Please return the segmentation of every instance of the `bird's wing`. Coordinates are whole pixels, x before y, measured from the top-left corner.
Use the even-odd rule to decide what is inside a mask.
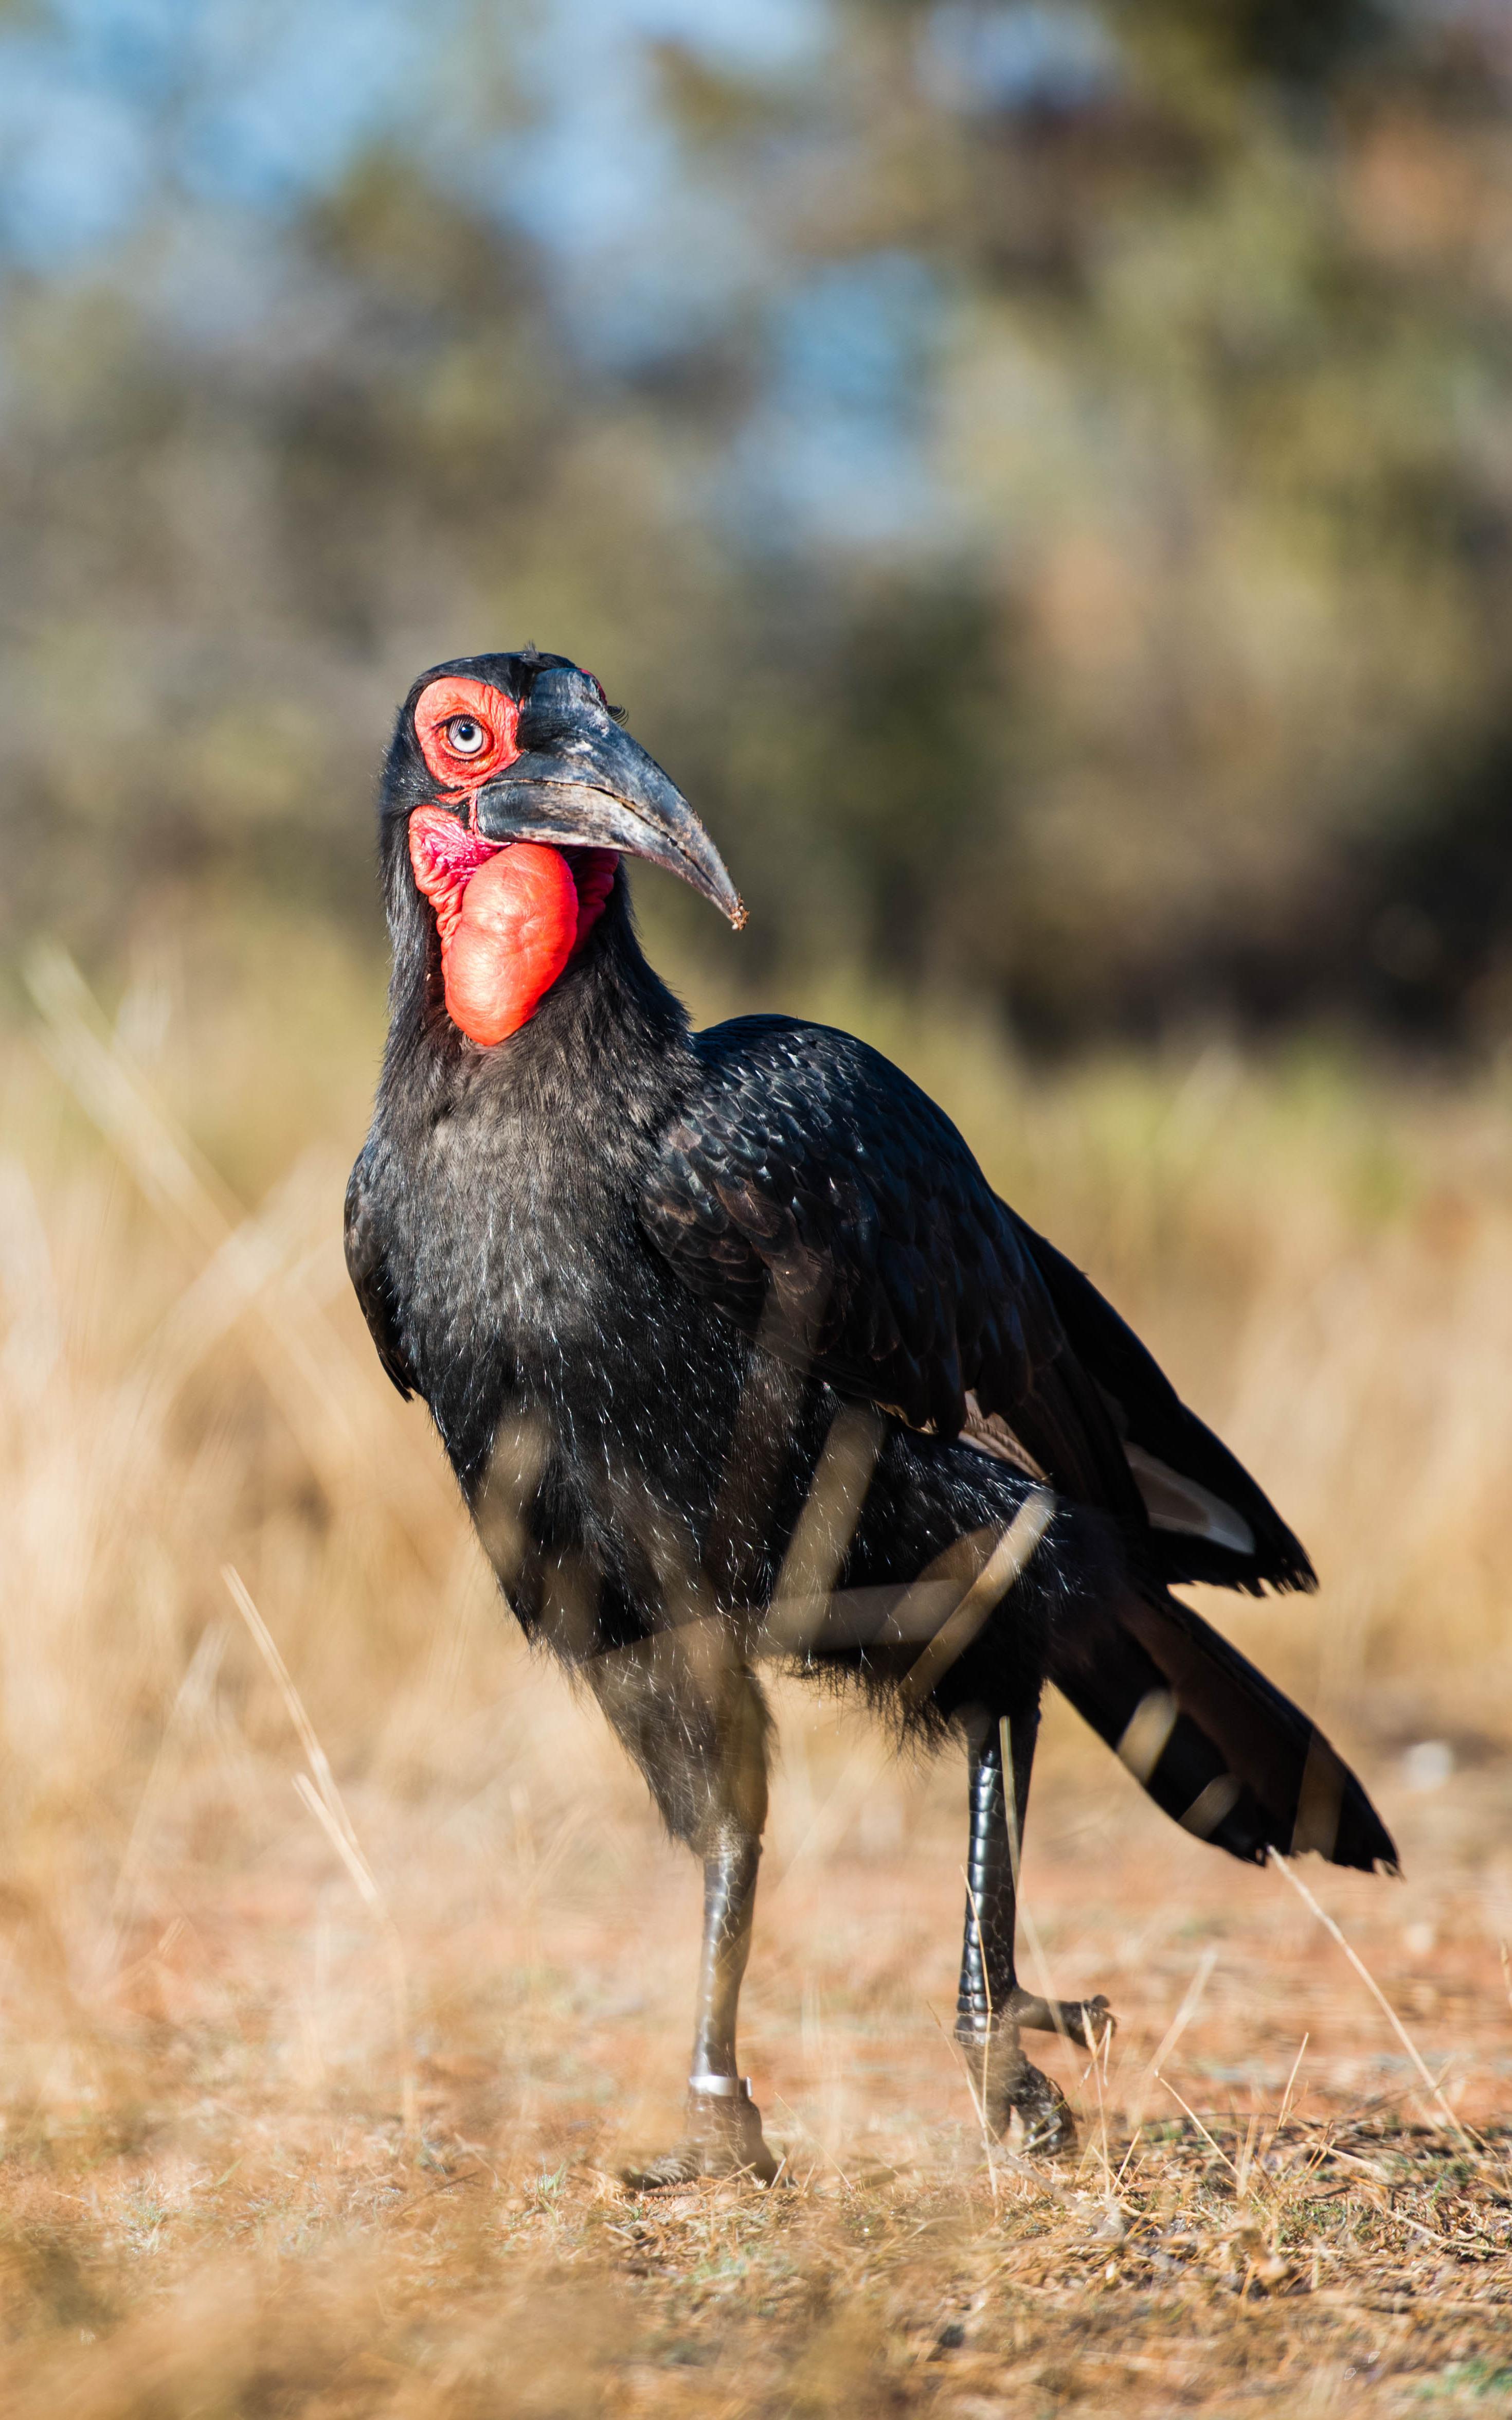
[[[1093,1376],[1108,1405],[1161,1543],[1161,1574],[1168,1582],[1209,1581],[1258,1590],[1262,1582],[1282,1589],[1313,1590],[1317,1578],[1304,1548],[1235,1455],[1182,1402],[1149,1351],[1086,1276],[1016,1216],[1014,1226],[1041,1273],[1073,1353]]]
[[[344,1240],[347,1270],[383,1368],[401,1395],[407,1399],[417,1389],[417,1381],[398,1340],[393,1292],[387,1270],[380,1229],[366,1187],[363,1156],[359,1158],[351,1172],[345,1202]]]
[[[1152,1569],[1164,1581],[1205,1578],[1242,1587],[1310,1585],[1307,1557],[1243,1468],[1182,1404],[1149,1355],[1088,1280],[996,1198],[958,1130],[926,1094],[875,1051],[842,1032],[776,1017],[738,1018],[695,1037],[702,1076],[666,1131],[640,1204],[646,1233],[689,1287],[779,1355],[812,1366],[841,1393],[878,1404],[916,1428],[971,1440],[1149,1530]]]
[[[1029,1247],[949,1120],[917,1086],[867,1045],[828,1029],[766,1016],[737,1019],[696,1037],[702,1076],[669,1125],[640,1204],[645,1231],[687,1285],[779,1356],[812,1367],[844,1395],[874,1403],[918,1429],[953,1437],[968,1433],[1077,1497],[1142,1517],[1112,1416],[1078,1364]]]

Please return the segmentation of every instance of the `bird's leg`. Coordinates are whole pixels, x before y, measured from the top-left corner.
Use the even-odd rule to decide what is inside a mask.
[[[611,1721],[645,1774],[669,1828],[702,1857],[704,1871],[703,1938],[685,2135],[672,2150],[625,2177],[640,2189],[679,2184],[702,2177],[746,2175],[769,2183],[779,2166],[763,2137],[759,2112],[738,2070],[735,2037],[738,1997],[750,1947],[757,1874],[767,1806],[765,1758],[766,1714],[760,1691],[726,1624],[711,1620],[659,1637],[643,1649],[605,1660],[593,1684]]]
[[[703,1931],[693,2054],[688,2085],[688,2142],[683,2149],[699,2152],[699,2173],[728,2173],[732,2168],[748,2169],[762,2181],[771,2181],[777,2164],[763,2138],[759,2112],[750,2097],[748,2080],[739,2076],[735,2040],[738,1996],[749,1952],[761,1839],[737,1830],[705,1856]]]
[[[1019,2037],[1025,2027],[1057,2031],[1085,2048],[1095,2048],[1112,2021],[1104,1998],[1081,2003],[1050,2002],[1024,1991],[1017,1981],[1014,1960],[1018,1865],[1038,1723],[1037,1710],[1000,1724],[980,1715],[967,1725],[970,1763],[970,1835],[967,1897],[956,2031],[984,2122],[1000,2136],[1016,2108],[1023,2118],[1026,2149],[1055,2153],[1074,2147],[1074,2123],[1059,2087],[1024,2056]],[[1011,1815],[1004,1792],[1004,1745],[1011,1758],[1012,1807]]]

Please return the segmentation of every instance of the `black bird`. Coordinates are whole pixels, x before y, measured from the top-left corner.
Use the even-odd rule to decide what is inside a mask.
[[[775,2167],[736,2061],[735,2025],[766,1806],[766,1714],[753,1666],[765,1655],[817,1675],[850,1675],[914,1729],[962,1736],[969,1756],[970,1876],[956,2032],[995,2129],[1019,2110],[1030,2147],[1053,2150],[1072,2138],[1064,2100],[1020,2051],[1021,2027],[1056,2028],[1090,2046],[1111,2021],[1104,2001],[1046,2004],[1015,1980],[1014,1881],[1043,1682],[1051,1678],[1172,1818],[1241,1859],[1312,1848],[1346,1867],[1395,1867],[1394,1846],[1359,1783],[1309,1719],[1180,1601],[1172,1583],[1311,1589],[1308,1558],[1252,1478],[1180,1399],[1141,1343],[1085,1277],[996,1198],[948,1117],[892,1064],[849,1034],[776,1016],[745,1016],[698,1034],[637,945],[623,860],[636,856],[678,874],[739,924],[744,912],[719,855],[678,789],[624,730],[589,673],[533,648],[443,663],[419,679],[401,711],[380,786],[380,855],[393,942],[392,1021],[372,1126],[347,1197],[347,1264],[386,1372],[427,1402],[501,1584],[529,1637],[548,1643],[591,1690],[643,1774],[667,1826],[705,1862],[705,1931],[686,2137],[642,2181]]]

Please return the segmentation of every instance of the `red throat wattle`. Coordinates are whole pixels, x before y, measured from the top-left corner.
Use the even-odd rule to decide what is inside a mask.
[[[602,914],[612,886],[618,856],[608,850],[573,851],[572,859],[549,845],[526,842],[495,845],[461,824],[450,808],[428,804],[411,814],[409,829],[410,857],[418,886],[437,913],[447,1012],[459,1030],[480,1047],[493,1047],[526,1024]]]

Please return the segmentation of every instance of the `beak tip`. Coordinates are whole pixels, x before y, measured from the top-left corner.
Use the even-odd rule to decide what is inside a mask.
[[[732,927],[736,932],[743,930],[748,921],[747,908],[743,900],[737,895],[733,908],[727,911]]]

